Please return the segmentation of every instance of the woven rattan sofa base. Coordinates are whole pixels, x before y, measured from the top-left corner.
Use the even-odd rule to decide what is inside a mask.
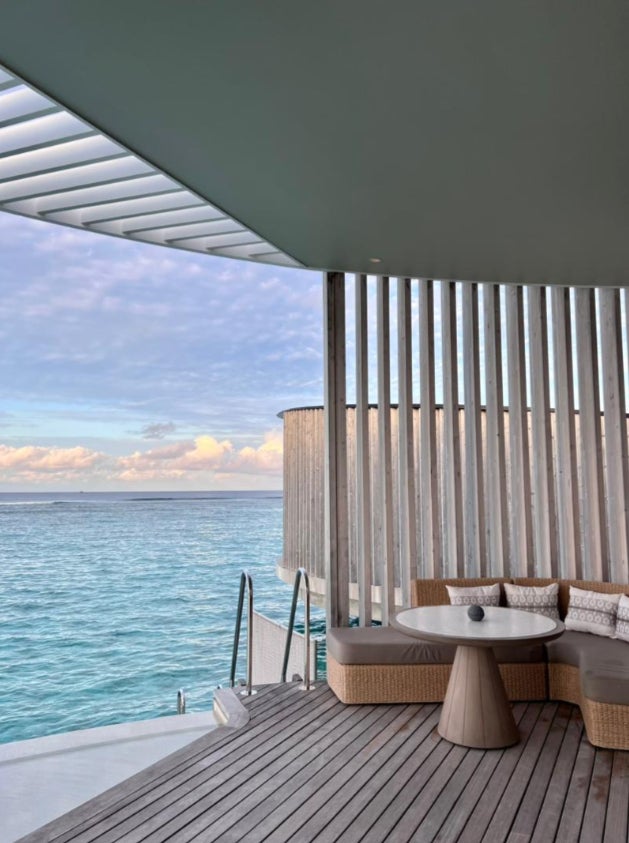
[[[613,749],[629,750],[629,706],[597,702],[582,695],[579,668],[575,666],[548,663],[549,699],[566,701],[578,705],[581,710],[588,739],[595,746]]]
[[[345,704],[416,703],[440,702],[444,699],[451,670],[451,664],[406,665],[378,664],[340,664],[328,653],[327,662],[327,681],[336,696]],[[500,664],[499,668],[510,700],[526,701],[547,699],[546,665],[535,664]]]

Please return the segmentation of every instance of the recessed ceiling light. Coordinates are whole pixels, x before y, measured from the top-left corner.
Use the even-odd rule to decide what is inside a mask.
[[[377,257],[373,257],[368,260],[372,263],[381,263],[382,261],[383,260]]]

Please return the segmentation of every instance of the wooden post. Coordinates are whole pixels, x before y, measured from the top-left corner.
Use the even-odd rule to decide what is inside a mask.
[[[531,534],[531,495],[528,438],[528,419],[526,393],[523,292],[521,286],[506,287],[509,403],[510,479],[511,503],[510,521],[511,529],[511,576],[534,576]]]
[[[587,288],[577,288],[575,292],[576,312],[580,434],[583,504],[582,520],[584,547],[584,577],[597,580],[608,580],[609,573],[605,527],[605,518],[599,385],[596,321],[595,290]]]
[[[537,577],[557,577],[557,566],[555,532],[555,504],[554,499],[550,418],[548,343],[546,288],[532,285],[528,290],[529,334],[532,432],[532,490],[535,573]]]
[[[355,278],[356,360],[356,533],[359,622],[361,626],[370,626],[372,619],[372,539],[371,532],[372,524],[371,501],[369,420],[368,387],[368,332],[367,277],[364,273]]]
[[[621,306],[619,289],[600,289],[601,349],[603,380],[607,514],[607,530],[610,564],[610,580],[617,582],[627,582],[629,575],[628,552],[628,526],[627,495],[629,491],[628,473],[627,430],[621,328]]]
[[[381,579],[381,617],[383,625],[388,625],[395,608],[394,601],[393,505],[391,425],[390,356],[389,278],[381,275],[377,280],[377,348],[378,370],[378,460],[382,510],[380,516],[382,528],[382,557],[380,561]]]
[[[488,283],[483,290],[486,406],[486,499],[488,574],[495,576],[504,576],[508,571],[508,530],[504,414],[500,286]]]
[[[464,520],[466,575],[472,577],[485,576],[486,571],[484,501],[483,481],[480,388],[479,330],[478,317],[478,290],[476,284],[467,283],[463,284],[463,354],[465,409],[465,499]]]
[[[439,577],[441,570],[440,532],[439,527],[439,491],[436,434],[435,395],[434,320],[433,280],[419,280],[419,355],[420,383],[420,456],[421,500],[421,569],[425,577]]]
[[[330,272],[324,275],[324,406],[325,428],[325,494],[324,511],[325,533],[326,609],[326,621],[329,628],[349,625],[349,572],[346,399],[345,342],[345,277],[343,273]]]
[[[556,490],[557,512],[558,552],[559,559],[558,576],[562,578],[574,579],[582,577],[581,550],[578,531],[579,517],[579,505],[575,415],[570,294],[569,288],[552,287],[551,292],[553,331],[553,351],[555,392]]]
[[[464,559],[460,438],[457,349],[456,288],[455,282],[441,282],[441,320],[444,418],[443,435],[443,560],[442,575],[451,577],[464,576]]]
[[[411,607],[411,580],[417,577],[417,546],[415,500],[414,430],[413,423],[412,367],[411,292],[411,281],[407,278],[399,278],[397,286],[398,326],[398,381],[399,403],[398,418],[399,500],[400,571],[401,581],[402,603],[403,607]]]

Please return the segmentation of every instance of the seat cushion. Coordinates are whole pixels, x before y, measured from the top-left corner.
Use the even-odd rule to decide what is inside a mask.
[[[581,684],[583,694],[592,701],[609,704],[629,705],[629,658],[624,662],[611,659],[601,663],[581,667]],[[629,649],[629,643],[623,645]]]
[[[598,661],[605,661],[610,658],[624,662],[625,658],[629,660],[629,643],[618,640],[606,638],[589,633],[566,630],[560,637],[544,644],[549,663],[561,663],[574,666],[587,666]]]
[[[327,650],[338,663],[346,665],[359,664],[449,664],[453,662],[456,649],[455,645],[429,641],[408,636],[390,627],[343,627],[330,629],[327,634]],[[543,645],[536,644],[521,646],[503,646],[494,648],[498,663],[536,663],[546,661]]]

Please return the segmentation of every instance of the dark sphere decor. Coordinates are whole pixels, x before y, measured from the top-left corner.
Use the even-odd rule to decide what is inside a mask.
[[[481,621],[484,617],[485,614],[483,608],[479,605],[474,604],[469,606],[467,613],[470,619],[474,621]]]

